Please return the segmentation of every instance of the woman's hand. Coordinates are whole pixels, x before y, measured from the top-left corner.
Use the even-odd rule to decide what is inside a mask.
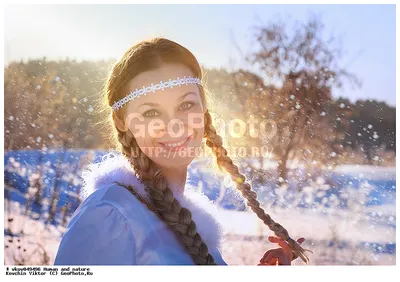
[[[277,237],[272,236],[268,236],[268,240],[273,243],[277,243],[280,247],[281,248],[272,249],[267,251],[263,256],[258,265],[291,265],[291,261],[295,258],[293,258],[293,253],[290,247],[287,242]],[[300,244],[302,244],[305,240],[304,238],[300,238],[296,240]]]

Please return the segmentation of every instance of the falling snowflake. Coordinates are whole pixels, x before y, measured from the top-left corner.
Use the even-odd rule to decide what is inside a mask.
[[[292,99],[292,100],[296,97],[293,95],[294,94],[290,95],[290,99]]]
[[[358,136],[362,136],[362,134],[361,133],[357,133]]]
[[[342,102],[340,105],[340,108],[344,108],[345,106],[344,102],[343,104]]]
[[[14,120],[14,116],[9,116],[9,120],[12,121]]]
[[[301,105],[300,104],[296,104],[295,108],[296,106],[296,109],[300,109],[301,107]]]
[[[320,116],[321,115],[322,116],[326,116],[326,112],[321,112]]]
[[[38,90],[42,88],[40,87],[42,86],[38,85],[36,86],[36,90]]]
[[[374,127],[370,124],[369,123],[367,127],[370,129],[372,129]]]
[[[53,134],[48,134],[48,136],[51,140],[54,136]]]

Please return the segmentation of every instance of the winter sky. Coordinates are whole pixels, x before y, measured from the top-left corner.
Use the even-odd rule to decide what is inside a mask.
[[[327,38],[332,34],[341,37],[341,43],[345,54],[340,64],[361,79],[363,88],[355,89],[348,87],[333,92],[335,97],[344,96],[353,102],[358,99],[375,99],[395,106],[395,70],[396,62],[395,35],[396,5],[171,5],[37,5],[5,6],[5,63],[33,58],[63,59],[67,58],[81,60],[117,58],[131,45],[141,40],[154,36],[165,36],[183,45],[193,52],[202,65],[208,67],[222,67],[233,69],[243,66],[244,62],[235,45],[245,53],[250,49],[254,40],[251,27],[277,19],[286,20],[289,24],[296,20],[305,21],[312,13],[320,16],[325,26],[325,34]]]

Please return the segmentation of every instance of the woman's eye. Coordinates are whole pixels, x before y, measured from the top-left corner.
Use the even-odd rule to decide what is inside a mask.
[[[180,109],[183,110],[187,110],[191,108],[192,106],[193,108],[194,103],[192,102],[185,102],[181,104]]]
[[[153,110],[148,110],[150,111],[146,111],[143,115],[145,117],[153,117],[158,115],[157,111]]]

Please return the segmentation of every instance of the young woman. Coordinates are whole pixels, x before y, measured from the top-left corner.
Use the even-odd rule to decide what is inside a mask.
[[[202,195],[190,189],[185,189],[188,166],[194,158],[204,139],[215,155],[219,167],[230,173],[237,186],[251,208],[266,225],[275,233],[276,237],[269,237],[270,241],[279,244],[280,248],[269,250],[260,261],[260,265],[290,264],[297,255],[307,262],[303,249],[299,246],[305,239],[295,241],[289,237],[288,232],[266,214],[256,199],[257,195],[234,164],[223,147],[221,137],[217,134],[208,111],[205,90],[201,84],[202,74],[201,67],[191,52],[175,42],[162,38],[141,42],[130,48],[114,65],[108,76],[104,90],[105,105],[110,111],[110,121],[115,129],[115,139],[120,148],[121,155],[108,157],[101,163],[92,165],[84,176],[84,191],[88,195],[75,212],[61,241],[55,261],[56,265],[174,265],[191,264],[226,265],[221,255],[222,230],[215,217],[216,207]]]

